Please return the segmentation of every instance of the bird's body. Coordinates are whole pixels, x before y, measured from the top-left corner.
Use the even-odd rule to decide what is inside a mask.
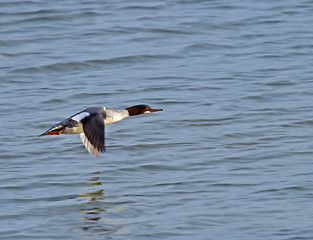
[[[55,125],[39,136],[48,135],[71,134],[80,134],[81,139],[87,150],[92,154],[99,157],[100,152],[105,152],[104,137],[104,126],[117,122],[121,120],[130,116],[138,115],[158,111],[163,111],[163,109],[153,109],[146,105],[137,105],[128,108],[119,110],[110,108],[98,107],[91,107],[79,112],[64,120]]]
[[[81,122],[82,119],[89,116],[91,114],[95,114],[99,113],[103,115],[104,117],[103,116],[104,125],[108,125],[121,120],[127,117],[129,117],[129,115],[128,111],[124,110],[118,110],[109,108],[99,107],[92,107],[84,110],[74,115],[67,119],[59,123],[63,124],[67,123],[68,125],[61,134],[75,134],[82,133],[83,131],[83,126]]]

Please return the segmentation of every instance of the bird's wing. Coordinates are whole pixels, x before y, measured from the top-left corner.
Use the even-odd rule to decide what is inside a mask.
[[[90,153],[96,156],[99,156],[100,152],[104,152],[105,151],[104,138],[104,126],[103,113],[95,113],[97,114],[92,114],[82,119],[81,122],[83,126],[83,133],[80,134],[81,139],[86,148],[89,152]]]

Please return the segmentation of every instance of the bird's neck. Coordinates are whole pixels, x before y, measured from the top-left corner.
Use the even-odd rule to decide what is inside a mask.
[[[128,111],[124,109],[120,110],[113,109],[107,108],[106,109],[106,117],[104,121],[105,121],[105,125],[111,124],[112,123],[117,122],[125,118],[130,116]]]

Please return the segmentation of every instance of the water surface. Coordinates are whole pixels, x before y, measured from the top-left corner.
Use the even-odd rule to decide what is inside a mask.
[[[0,114],[1,118],[0,173],[0,237],[4,239],[207,239],[313,239],[312,177],[313,171],[312,150],[313,122],[312,118],[313,6],[310,1],[243,1],[239,2],[219,1],[116,1],[112,2],[80,1],[45,2],[32,0],[28,1],[1,1],[0,6],[0,49]],[[136,104],[148,104],[166,111],[127,119],[106,127],[107,153],[98,158],[89,156],[77,135],[36,137],[57,122],[89,106],[124,108]]]

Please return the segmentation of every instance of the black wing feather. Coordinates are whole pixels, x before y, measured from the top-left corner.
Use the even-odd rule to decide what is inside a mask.
[[[104,136],[104,124],[103,117],[101,113],[96,113],[98,114],[92,114],[89,116],[81,120],[83,126],[83,130],[85,135],[89,141],[98,151],[103,152],[105,151]]]

